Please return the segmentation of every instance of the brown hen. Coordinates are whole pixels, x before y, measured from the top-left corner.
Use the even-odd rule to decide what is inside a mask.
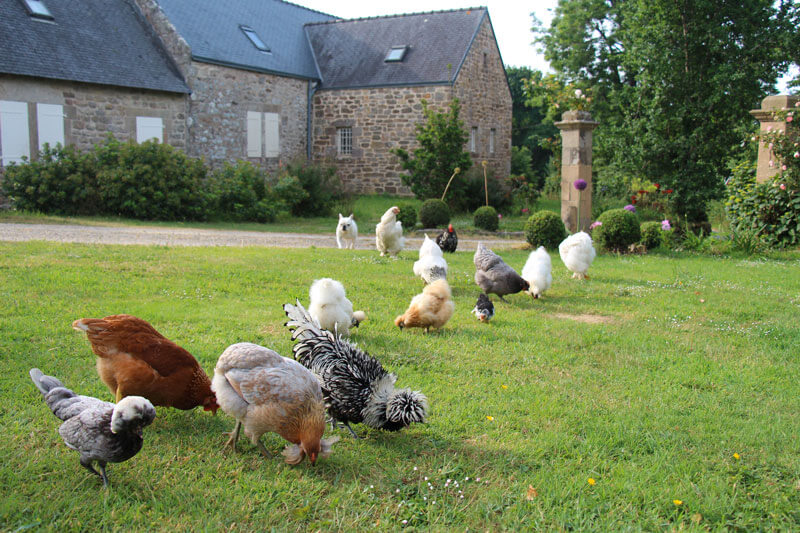
[[[218,406],[209,378],[191,354],[156,331],[151,324],[135,316],[123,314],[108,316],[102,319],[85,318],[73,321],[72,328],[85,332],[97,357],[97,371],[102,380],[116,397],[116,402],[127,396],[143,396],[156,406],[166,406],[186,410],[199,406],[215,414]]]

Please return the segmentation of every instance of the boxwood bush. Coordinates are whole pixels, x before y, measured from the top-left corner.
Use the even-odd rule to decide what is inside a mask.
[[[598,221],[603,223],[593,231],[593,238],[598,244],[602,248],[612,251],[623,252],[627,251],[630,245],[639,241],[641,237],[639,222],[635,214],[623,209],[612,209],[601,214]]]
[[[488,206],[482,206],[475,210],[473,214],[473,225],[477,228],[489,231],[496,231],[499,226],[499,221],[497,212],[494,207]]]
[[[404,230],[410,230],[415,227],[417,220],[417,210],[415,204],[408,202],[400,202],[397,207],[400,211],[397,218],[401,223]]]
[[[662,236],[663,231],[661,226],[661,222],[655,221],[649,221],[641,224],[640,229],[641,237],[639,242],[648,250],[650,250],[660,247],[663,241]]]
[[[548,210],[544,210],[536,212],[528,218],[524,226],[525,240],[535,248],[542,246],[549,250],[556,249],[560,243],[567,235],[564,224],[559,214]]]
[[[421,205],[419,212],[419,218],[422,224],[423,228],[437,228],[445,226],[450,222],[451,214],[448,205],[443,201],[439,199],[428,199]]]

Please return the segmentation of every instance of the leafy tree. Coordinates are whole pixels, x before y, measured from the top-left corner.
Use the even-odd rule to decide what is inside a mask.
[[[527,170],[515,167],[514,155],[512,153],[512,174],[523,174],[540,189],[543,183],[549,161],[553,154],[549,142],[553,138],[558,136],[558,131],[553,124],[553,120],[547,120],[548,107],[544,101],[530,101],[526,92],[526,85],[532,81],[541,80],[543,75],[540,71],[533,70],[527,67],[506,67],[506,72],[512,95],[512,146],[520,149],[518,153],[526,153],[525,148],[530,158]]]
[[[460,104],[458,99],[452,99],[446,112],[438,112],[429,108],[427,101],[422,100],[423,112],[426,121],[417,124],[417,139],[419,146],[413,150],[413,156],[400,147],[391,151],[401,159],[401,166],[410,173],[402,176],[403,183],[410,187],[413,193],[420,199],[435,198],[441,197],[445,187],[455,168],[459,168],[463,174],[472,164],[470,155],[463,149],[468,138],[463,122],[459,119]],[[454,181],[451,186],[452,196],[457,196],[462,187]]]
[[[560,0],[549,30],[536,29],[550,64],[566,82],[589,85],[593,91],[592,113],[601,125],[595,132],[595,164],[600,168],[600,182],[606,174],[648,178],[676,191],[671,199],[673,211],[692,220],[703,220],[707,201],[722,194],[726,162],[741,147],[741,126],[752,121],[748,111],[755,108],[800,51],[800,7],[792,1],[761,0]]]

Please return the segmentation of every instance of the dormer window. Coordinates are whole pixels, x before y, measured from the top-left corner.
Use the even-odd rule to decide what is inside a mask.
[[[385,58],[385,62],[401,62],[403,59],[408,47],[406,46],[396,46],[392,47]]]
[[[271,53],[270,49],[261,39],[258,35],[253,29],[246,26],[240,26],[240,28],[243,32],[257,49],[265,53]]]
[[[47,20],[54,20],[53,16],[45,4],[42,0],[22,0],[22,1],[31,17]]]

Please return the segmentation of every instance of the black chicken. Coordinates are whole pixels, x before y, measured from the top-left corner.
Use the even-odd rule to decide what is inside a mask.
[[[56,378],[45,375],[38,369],[30,369],[31,379],[44,397],[46,403],[56,417],[64,421],[59,428],[59,433],[68,447],[80,452],[80,465],[103,479],[104,486],[108,486],[108,478],[105,471],[106,464],[110,462],[123,462],[135,456],[141,449],[143,442],[142,429],[155,419],[156,413],[152,404],[145,398],[138,396],[127,396],[116,405],[91,397],[81,396],[68,389]],[[101,472],[96,471],[92,465],[96,460]]]
[[[438,245],[443,252],[452,253],[456,251],[458,243],[458,238],[452,224],[449,224],[448,229],[439,234],[435,239],[436,244]]]
[[[395,389],[396,374],[387,372],[378,361],[349,342],[320,327],[297,300],[296,305],[287,304],[283,306],[289,320],[285,325],[292,330],[292,340],[297,341],[293,348],[295,358],[319,377],[328,412],[333,419],[345,425],[353,436],[358,438],[348,423],[361,423],[377,429],[396,431],[415,423],[424,422],[427,412],[427,399],[422,393],[408,389]]]

